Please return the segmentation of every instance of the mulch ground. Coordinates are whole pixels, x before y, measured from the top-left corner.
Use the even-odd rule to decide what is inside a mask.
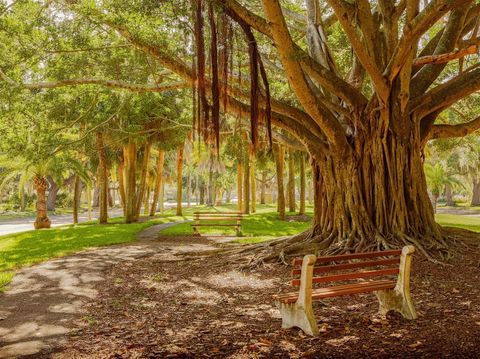
[[[417,320],[409,321],[391,312],[384,319],[376,315],[378,305],[374,294],[368,294],[335,298],[315,303],[315,312],[321,332],[316,338],[305,336],[299,329],[282,330],[279,314],[271,298],[272,294],[288,290],[289,267],[276,265],[248,271],[241,271],[223,264],[222,258],[218,256],[188,260],[171,255],[150,257],[126,264],[112,267],[107,274],[107,280],[99,285],[100,295],[86,306],[84,317],[76,322],[77,330],[73,331],[66,345],[53,354],[54,358],[236,358],[348,358],[352,357],[385,358],[423,357],[428,358],[478,358],[480,347],[480,254],[478,249],[450,258],[448,267],[434,264],[416,254],[413,265],[412,296],[419,315]],[[179,245],[191,243],[209,244],[205,239],[193,238],[178,238]]]

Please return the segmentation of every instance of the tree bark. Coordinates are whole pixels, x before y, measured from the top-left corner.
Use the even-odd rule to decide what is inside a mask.
[[[163,182],[163,173],[164,159],[165,151],[163,150],[159,150],[156,167],[157,176],[156,174],[154,193],[153,199],[150,210],[150,216],[154,216],[157,208],[158,201],[160,194],[161,186]]]
[[[136,221],[135,211],[136,209],[136,162],[137,152],[136,145],[134,141],[133,137],[130,136],[127,144],[124,148],[125,171],[126,173],[125,179],[126,181],[126,186],[125,190],[126,194],[126,214],[125,219],[126,223],[132,223]]]
[[[266,199],[265,197],[266,193],[266,189],[267,173],[264,169],[261,173],[262,179],[261,179],[260,198],[260,203],[264,205],[266,204]]]
[[[73,202],[73,223],[76,224],[78,223],[78,216],[80,197],[81,193],[80,186],[80,178],[77,174],[75,177],[74,187]]]
[[[90,183],[87,183],[87,202],[88,220],[91,221],[92,219],[92,187]]]
[[[277,186],[277,210],[279,214],[279,218],[282,220],[285,220],[285,202],[284,179],[284,173],[283,169],[284,165],[284,148],[281,146],[276,146],[275,151],[276,168]]]
[[[123,215],[125,218],[126,214],[126,203],[125,182],[124,175],[125,169],[123,156],[121,156],[118,161],[117,166],[117,175],[119,192],[123,211]]]
[[[243,201],[244,199],[243,208],[243,213],[245,214],[249,214],[250,212],[250,164],[249,157],[245,156],[244,174],[243,183],[243,192],[244,196]]]
[[[135,212],[135,216],[138,221],[138,217],[139,219],[142,204],[144,200],[145,193],[147,182],[148,167],[150,155],[151,147],[151,142],[147,141],[144,146],[143,153],[143,159],[142,164],[140,181],[137,193]]]
[[[34,184],[35,191],[37,195],[36,208],[36,219],[34,223],[34,229],[50,228],[51,222],[48,216],[46,201],[46,191],[48,184],[46,178],[41,176],[35,176],[33,180]]]
[[[295,188],[295,170],[294,155],[294,151],[293,149],[289,149],[288,154],[288,182],[287,186],[288,196],[289,212],[295,212],[296,207]]]
[[[186,194],[187,206],[190,207],[191,205],[191,176],[189,173],[187,176],[187,187]]]
[[[149,214],[149,206],[151,193],[153,181],[152,175],[151,177],[150,174],[147,174],[147,189],[145,193],[144,200],[144,214],[145,216]]]
[[[252,150],[252,152],[250,162],[250,175],[251,195],[251,211],[252,213],[256,213],[256,188],[255,167],[255,156],[253,152]]]
[[[303,153],[302,153],[300,157],[300,202],[299,215],[305,215],[306,185],[305,164],[305,157]]]
[[[199,203],[200,205],[204,205],[205,203],[205,184],[203,180],[202,179],[199,185]]]
[[[475,206],[480,206],[480,179],[477,179],[476,176],[473,180],[473,188],[471,205],[472,207]]]
[[[176,215],[178,216],[182,216],[182,186],[183,158],[183,144],[182,144],[178,146],[177,159],[176,165],[177,179],[177,204]]]
[[[237,164],[237,194],[238,202],[237,200],[238,206],[238,211],[243,213],[243,167],[241,162],[239,158]]]
[[[102,132],[96,132],[96,142],[97,150],[99,161],[99,171],[98,169],[99,176],[98,180],[99,184],[100,194],[100,198],[99,205],[100,203],[99,214],[99,224],[106,224],[108,220],[108,183],[107,168],[105,148],[104,140]]]

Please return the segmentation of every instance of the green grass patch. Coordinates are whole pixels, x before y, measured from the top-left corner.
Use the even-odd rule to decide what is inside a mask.
[[[38,230],[6,235],[0,237],[0,272],[44,261],[51,258],[58,257],[77,252],[83,249],[91,247],[98,247],[131,242],[135,240],[136,234],[146,228],[156,224],[165,223],[182,219],[182,217],[168,216],[164,215],[142,223],[125,224],[121,224],[123,218],[114,218],[108,225],[92,224],[88,224],[70,225],[49,229]]]
[[[15,274],[13,271],[6,271],[4,272],[0,272],[0,293],[1,293],[6,290],[7,286],[13,278]]]
[[[257,208],[257,213],[244,216],[241,228],[242,237],[230,243],[238,243],[243,244],[260,242],[282,236],[294,235],[310,228],[311,222],[283,221],[279,219],[274,205],[259,205]],[[165,229],[160,233],[163,235],[172,236],[193,235],[192,223],[183,223]],[[215,234],[220,235],[235,236],[235,229],[227,227],[203,227],[198,230],[203,234]],[[201,207],[191,209],[191,214],[195,211],[212,211],[225,212],[229,210],[236,211],[236,206],[220,206],[215,208]],[[307,212],[311,217],[312,208],[308,208]],[[295,213],[288,213],[287,215],[295,215]]]
[[[436,214],[435,218],[437,222],[443,226],[461,228],[477,232],[480,232],[480,218],[477,216],[460,215],[446,214]]]

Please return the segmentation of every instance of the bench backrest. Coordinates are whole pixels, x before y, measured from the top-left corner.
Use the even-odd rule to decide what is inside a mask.
[[[305,273],[304,278],[312,283],[324,283],[355,280],[367,278],[384,279],[390,276],[399,276],[400,272],[405,272],[405,267],[407,266],[409,276],[410,258],[414,251],[414,246],[407,246],[400,250],[391,250],[376,252],[358,253],[316,258],[314,255],[305,256],[302,260],[301,258],[294,259],[292,263],[293,267],[292,273],[293,279],[290,283],[296,287],[301,285],[302,267],[312,273]]]

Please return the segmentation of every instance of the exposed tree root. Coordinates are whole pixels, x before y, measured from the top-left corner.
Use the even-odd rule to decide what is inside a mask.
[[[228,263],[244,268],[257,266],[275,262],[287,264],[291,258],[309,253],[313,253],[319,256],[326,256],[357,252],[377,251],[396,248],[400,248],[405,245],[414,245],[420,254],[430,261],[440,264],[445,264],[447,260],[459,250],[471,248],[472,244],[480,245],[480,235],[474,232],[466,231],[468,235],[458,233],[458,229],[441,228],[441,237],[432,235],[420,237],[409,236],[401,233],[387,237],[377,234],[374,239],[361,238],[361,240],[348,238],[340,239],[333,233],[326,235],[314,235],[312,229],[297,235],[289,237],[282,237],[266,242],[218,249],[210,251],[198,253],[199,256],[222,255]],[[463,241],[464,237],[469,238],[469,242]]]

